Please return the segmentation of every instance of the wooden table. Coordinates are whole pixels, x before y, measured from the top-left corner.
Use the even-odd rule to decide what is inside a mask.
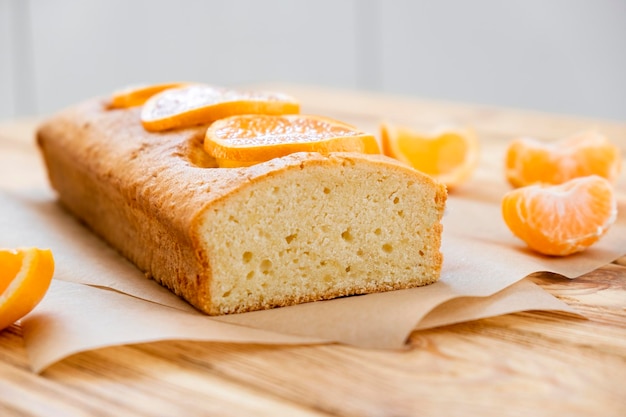
[[[0,416],[60,415],[115,416],[277,415],[418,416],[518,416],[626,416],[626,256],[574,281],[540,272],[528,278],[587,315],[588,319],[552,312],[524,312],[412,333],[407,351],[373,351],[338,345],[304,346],[266,346],[171,341],[109,348],[77,354],[50,367],[41,376],[30,372],[21,330],[17,324],[0,333]],[[504,146],[506,140],[522,134],[555,139],[589,127],[598,127],[626,151],[626,124],[484,107],[288,85],[272,86],[300,97],[305,112],[327,114],[375,132],[382,117],[425,124],[448,122],[473,124],[484,143]],[[46,181],[32,138],[35,120],[0,123],[0,190],[40,186]],[[16,177],[16,166],[33,166],[27,174]],[[483,158],[483,163],[498,163],[495,159]]]

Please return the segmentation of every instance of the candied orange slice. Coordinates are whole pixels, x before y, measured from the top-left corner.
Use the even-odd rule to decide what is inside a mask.
[[[422,132],[410,127],[394,125],[389,123],[382,123],[380,127],[383,151],[384,154],[404,162],[421,171],[437,179],[451,189],[465,182],[471,175],[477,166],[479,143],[475,132],[470,128],[453,128],[441,127],[429,132]]]
[[[241,115],[218,120],[207,129],[204,145],[205,150],[218,161],[219,167],[247,166],[297,152],[318,152],[324,154],[335,152],[381,153],[375,136],[363,132],[353,126],[325,117],[310,115]]]
[[[245,92],[205,85],[193,85],[178,88],[165,90],[153,96],[145,102],[141,115],[141,120],[145,129],[149,131],[159,131],[212,123],[216,120],[235,115],[248,114],[267,114],[278,115],[299,113],[299,103],[293,98],[285,94],[274,92]]]
[[[54,262],[52,253],[49,249],[25,248],[23,249],[0,249],[0,330],[4,329],[31,311],[40,301],[48,290],[54,271]]]
[[[614,183],[620,173],[621,165],[620,149],[608,141],[606,137],[596,132],[589,131],[555,142],[548,143],[529,138],[523,138],[512,141],[507,150],[505,163],[507,180],[516,187],[537,183],[559,184],[577,177],[592,175],[599,175]]]
[[[175,88],[187,85],[187,83],[175,82],[171,83],[165,83],[149,85],[138,85],[130,86],[114,92],[111,96],[108,104],[110,108],[128,108],[142,105],[152,96],[166,89]]]
[[[617,203],[612,186],[605,178],[595,175],[576,178],[559,185],[537,184],[518,188],[505,194],[502,201],[502,215],[509,229],[532,249],[540,253],[548,255],[563,256],[582,251],[600,239],[615,221],[617,216]]]

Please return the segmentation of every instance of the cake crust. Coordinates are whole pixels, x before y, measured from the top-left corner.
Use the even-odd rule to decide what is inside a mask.
[[[140,108],[108,109],[104,100],[94,99],[59,113],[41,125],[37,133],[37,140],[46,164],[51,184],[66,208],[146,274],[185,299],[200,310],[212,315],[241,312],[351,295],[426,285],[437,280],[441,270],[441,220],[446,198],[445,187],[426,176],[383,155],[297,153],[245,168],[216,168],[215,160],[203,151],[202,142],[207,125],[158,133],[147,132],[140,124]],[[393,199],[414,199],[421,207],[399,206]],[[382,226],[365,227],[375,220]],[[382,217],[396,215],[393,222]]]

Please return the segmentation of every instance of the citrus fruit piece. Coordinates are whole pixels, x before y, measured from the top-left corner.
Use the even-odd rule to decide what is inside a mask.
[[[293,98],[285,94],[274,92],[245,92],[205,85],[192,85],[183,87],[165,90],[151,97],[144,105],[141,114],[141,120],[145,129],[149,131],[160,131],[210,123],[222,118],[243,114],[299,114],[299,103]]]
[[[559,184],[577,177],[592,175],[599,175],[614,183],[621,169],[620,149],[608,141],[606,137],[596,132],[591,131],[580,133],[574,136],[555,142],[548,143],[529,138],[522,138],[512,141],[507,149],[505,162],[506,176],[509,183],[515,187],[523,186],[540,182],[550,184]]]
[[[563,256],[582,251],[600,239],[615,221],[617,216],[617,203],[612,186],[605,178],[595,175],[576,178],[559,185],[539,184],[531,185],[515,189],[504,195],[502,202],[502,215],[509,229],[532,249],[546,255]]]
[[[380,127],[383,152],[386,155],[407,163],[416,169],[433,177],[443,183],[450,189],[454,188],[467,180],[476,168],[478,161],[478,152],[479,144],[475,132],[469,128],[447,128],[443,127],[427,132],[421,132],[409,127],[395,125],[383,122]]]
[[[143,105],[149,98],[162,91],[167,89],[180,87],[188,84],[186,83],[174,82],[172,83],[165,83],[149,85],[138,85],[130,86],[114,92],[111,96],[108,105],[110,109],[133,107]]]
[[[239,115],[215,121],[207,130],[204,143],[205,150],[217,160],[219,166],[223,167],[246,166],[283,156],[296,152],[318,152],[324,154],[332,152],[355,152],[375,154],[381,153],[375,136],[363,132],[353,126],[325,117],[310,115]]]
[[[29,248],[21,249],[0,249],[0,330],[4,329],[31,311],[40,301],[48,290],[54,271],[54,262],[52,253],[49,249]]]

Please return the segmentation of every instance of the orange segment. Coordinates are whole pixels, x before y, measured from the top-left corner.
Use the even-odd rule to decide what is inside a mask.
[[[617,204],[611,184],[604,178],[594,175],[574,179],[559,185],[551,185],[539,184],[518,188],[507,193],[502,199],[502,215],[507,225],[514,234],[527,243],[529,247],[542,254],[563,256],[582,251],[600,239],[615,221],[617,216]]]
[[[115,92],[110,96],[109,108],[128,108],[143,105],[149,98],[162,91],[167,89],[179,87],[186,85],[188,83],[175,82],[171,83],[165,83],[149,85],[141,85],[131,86]]]
[[[577,177],[592,175],[599,175],[614,183],[621,169],[621,162],[620,149],[609,142],[607,138],[596,132],[583,132],[575,136],[551,143],[545,143],[534,139],[526,138],[517,139],[508,146],[506,157],[506,177],[513,186],[518,187],[540,182],[551,184],[559,184]]]
[[[478,140],[473,130],[468,128],[462,129],[442,128],[429,132],[420,132],[407,126],[398,126],[387,123],[382,123],[380,128],[383,149],[383,153],[408,164],[418,170],[430,175],[445,184],[449,188],[454,188],[467,180],[473,172],[478,162]]]
[[[205,150],[218,161],[220,167],[246,166],[283,156],[296,152],[318,152],[324,154],[335,152],[381,153],[375,137],[365,133],[350,125],[325,117],[309,115],[286,115],[282,116],[262,115],[244,115],[230,117],[216,121],[207,130],[204,145]]]
[[[51,251],[47,249],[26,248],[16,250],[0,249],[0,330],[4,329],[31,311],[39,302],[48,290],[54,271],[54,261]]]
[[[299,103],[293,98],[285,94],[273,92],[244,92],[204,85],[192,85],[184,87],[165,90],[147,100],[142,110],[141,120],[145,129],[151,131],[161,131],[169,129],[186,127],[195,125],[208,124],[222,118],[243,114],[271,114],[275,115],[299,113]]]

